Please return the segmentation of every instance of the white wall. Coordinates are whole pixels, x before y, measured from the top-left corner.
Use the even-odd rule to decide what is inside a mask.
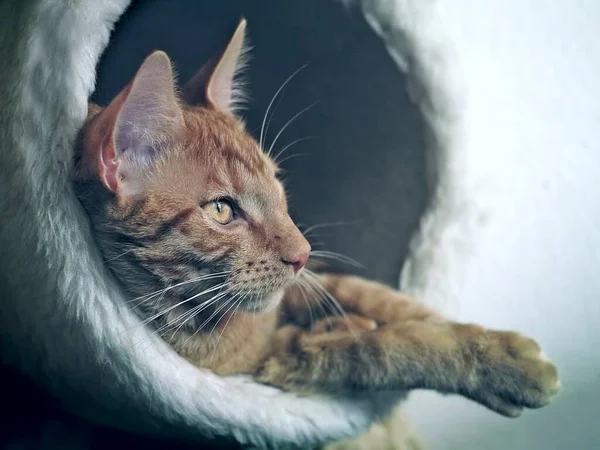
[[[560,371],[564,389],[551,406],[513,420],[501,418],[481,407],[458,398],[442,398],[430,393],[415,393],[407,410],[426,438],[432,450],[462,449],[600,449],[600,0],[438,0],[435,9],[457,53],[457,65],[463,76],[467,103],[464,118],[467,149],[466,178],[478,204],[484,208],[483,226],[470,236],[475,252],[461,271],[451,268],[447,276],[460,278],[460,309],[454,312],[461,321],[476,321],[490,327],[519,330],[539,340]]]

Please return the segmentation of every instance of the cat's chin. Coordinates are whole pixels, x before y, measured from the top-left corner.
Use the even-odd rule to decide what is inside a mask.
[[[280,303],[283,297],[285,291],[283,288],[274,292],[267,296],[259,298],[254,298],[248,301],[246,301],[240,306],[239,310],[256,314],[262,314],[270,312],[274,310]]]

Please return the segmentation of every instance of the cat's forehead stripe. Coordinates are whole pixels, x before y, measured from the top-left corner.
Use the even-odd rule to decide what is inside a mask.
[[[195,149],[199,154],[200,158],[205,160],[209,153],[215,152],[212,159],[214,163],[225,162],[240,173],[240,165],[249,173],[261,173],[267,175],[274,171],[274,167],[261,151],[258,145],[240,126],[234,119],[217,113],[200,109],[193,109],[188,112],[186,119],[190,147]]]

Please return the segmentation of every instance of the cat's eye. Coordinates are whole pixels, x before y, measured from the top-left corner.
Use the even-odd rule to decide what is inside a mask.
[[[232,205],[229,201],[221,199],[209,202],[202,206],[203,210],[209,214],[214,220],[223,225],[230,223],[234,218],[234,213]]]

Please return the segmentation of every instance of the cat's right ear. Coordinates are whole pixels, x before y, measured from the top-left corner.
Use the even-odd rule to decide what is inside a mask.
[[[140,192],[147,173],[159,155],[164,145],[183,125],[183,114],[177,100],[171,64],[167,55],[161,51],[156,51],[145,59],[131,82],[118,95],[91,123],[91,129],[87,131],[88,137],[86,147],[96,154],[92,155],[101,182],[108,190],[121,196],[130,196]]]
[[[232,114],[244,97],[239,80],[236,80],[238,74],[245,64],[247,59],[247,49],[245,41],[246,20],[242,18],[228,44],[218,57],[213,59],[198,71],[182,88],[184,101],[189,105],[201,105],[224,112]]]

